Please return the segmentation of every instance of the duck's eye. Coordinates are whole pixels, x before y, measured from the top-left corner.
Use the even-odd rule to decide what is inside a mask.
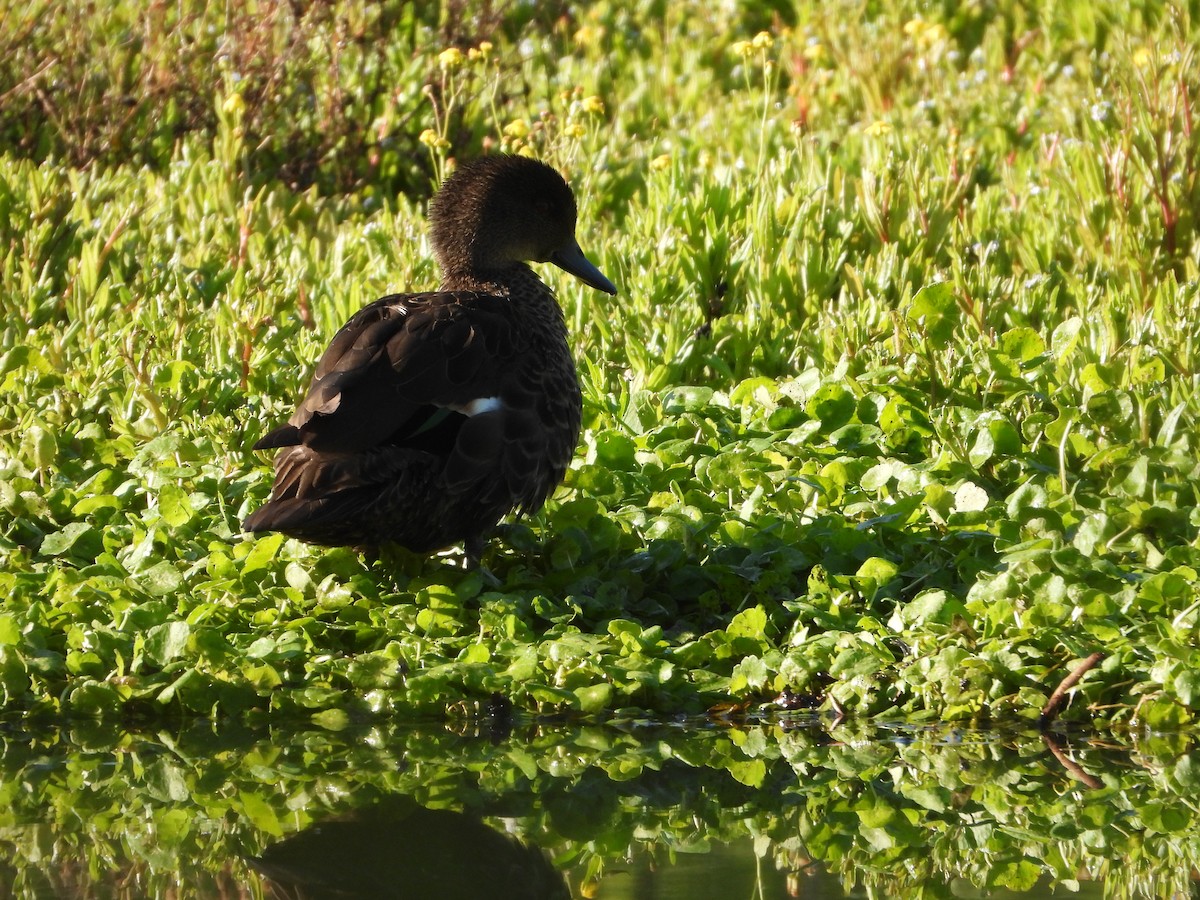
[[[547,217],[551,214],[552,204],[547,200],[543,199],[535,202],[535,210],[539,216]]]

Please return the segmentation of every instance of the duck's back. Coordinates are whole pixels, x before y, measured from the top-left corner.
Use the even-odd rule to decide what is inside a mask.
[[[508,296],[479,291],[445,291],[384,297],[354,315],[333,339],[318,365],[307,395],[288,423],[257,442],[256,449],[279,448],[272,499],[243,523],[247,531],[279,531],[316,544],[370,546],[393,541],[421,553],[464,541],[472,548],[508,511],[536,511],[563,477],[578,437],[581,407],[579,389],[561,315],[548,290],[526,269],[545,297],[544,302],[516,303]]]

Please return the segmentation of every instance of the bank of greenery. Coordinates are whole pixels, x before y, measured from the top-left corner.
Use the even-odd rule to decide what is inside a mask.
[[[405,3],[261,4],[245,16],[183,4],[97,13],[58,3],[7,11],[0,68],[0,309],[0,687],[7,710],[143,715],[302,711],[329,725],[380,712],[432,712],[504,698],[529,709],[699,711],[723,701],[810,703],[855,714],[965,720],[1037,716],[1056,685],[1089,654],[1105,654],[1073,689],[1064,716],[1159,728],[1186,726],[1200,707],[1197,379],[1200,333],[1200,170],[1198,34],[1185,3],[1025,4],[1004,0],[941,12],[894,1],[796,10],[776,4],[600,3],[535,15],[522,4],[485,17],[458,3],[425,21]],[[585,391],[585,439],[564,487],[537,517],[505,527],[485,560],[499,586],[444,559],[359,555],[239,534],[239,520],[268,494],[269,465],[248,447],[290,411],[322,347],[350,312],[382,293],[436,284],[422,217],[429,191],[455,158],[499,150],[536,154],[567,171],[581,200],[580,241],[622,291],[611,300],[547,271],[567,312]]]

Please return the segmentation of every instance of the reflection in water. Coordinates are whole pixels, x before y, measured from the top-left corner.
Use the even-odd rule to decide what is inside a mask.
[[[750,900],[848,900],[862,898],[908,898],[919,896],[965,900],[1008,900],[1053,897],[1075,900],[1101,900],[1105,895],[1104,885],[1096,882],[1057,888],[1044,879],[1027,892],[975,888],[968,879],[952,878],[915,885],[866,888],[855,884],[848,887],[843,879],[827,872],[823,866],[810,862],[786,874],[775,868],[770,858],[757,857],[754,840],[746,838],[726,845],[717,845],[703,853],[679,853],[666,865],[656,862],[650,854],[640,854],[631,861],[623,872],[610,872],[589,897],[593,900],[693,900],[699,898]]]
[[[258,858],[249,860],[252,868],[283,889],[274,895],[296,900],[323,900],[327,898],[442,898],[446,900],[464,900],[488,897],[498,900],[567,900],[570,896],[562,875],[552,867],[541,850],[487,827],[479,819],[452,811],[414,807],[390,814],[369,813],[353,821],[332,821],[311,827],[267,848]]]
[[[463,736],[440,727],[417,729],[386,723],[341,731],[240,729],[236,724],[194,722],[178,733],[145,733],[80,722],[64,728],[0,722],[0,897],[38,898],[247,897],[578,897],[593,900],[716,900],[754,898],[1045,896],[1052,888],[1111,898],[1194,896],[1190,875],[1200,858],[1200,757],[1188,735],[1140,737],[1122,746],[1113,738],[877,726],[809,720],[678,724],[627,721],[598,726],[518,722],[510,735]]]
[[[638,853],[623,867],[624,871],[610,871],[597,887],[594,900],[678,900],[699,897],[769,900],[782,900],[789,896],[786,876],[766,860],[756,858],[752,839],[743,839],[727,845],[715,845],[698,852],[676,852],[669,861],[659,861],[652,853]],[[811,893],[806,889],[802,895],[808,900],[816,898],[840,898],[844,896],[835,879],[825,877],[834,887],[834,893]]]

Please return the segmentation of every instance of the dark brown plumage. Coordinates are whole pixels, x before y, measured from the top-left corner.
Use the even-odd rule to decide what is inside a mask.
[[[553,295],[524,261],[551,262],[599,290],[616,293],[615,287],[584,256],[575,240],[576,203],[570,190],[555,169],[524,157],[494,156],[467,163],[448,179],[431,204],[431,237],[445,279],[438,292],[385,296],[357,312],[335,336],[319,362],[306,397],[288,422],[256,442],[254,449],[278,448],[272,498],[243,522],[246,532],[278,531],[315,544],[372,547],[391,542],[426,553],[463,541],[469,558],[478,559],[485,536],[507,512],[536,512],[564,475],[579,437],[581,398],[562,313]]]

